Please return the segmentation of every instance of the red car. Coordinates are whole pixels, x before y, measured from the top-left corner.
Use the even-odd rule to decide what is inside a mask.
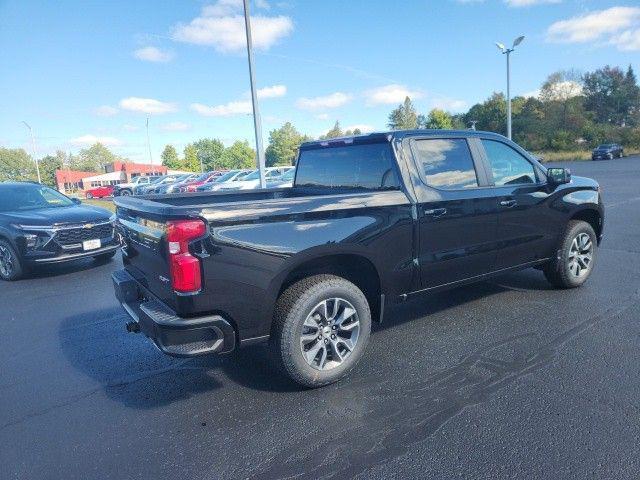
[[[89,199],[96,198],[101,198],[109,196],[113,196],[114,186],[110,185],[105,186],[101,186],[92,188],[85,191],[85,198]]]

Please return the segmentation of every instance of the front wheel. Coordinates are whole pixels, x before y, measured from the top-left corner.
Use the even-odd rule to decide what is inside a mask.
[[[578,287],[585,283],[593,271],[597,253],[597,237],[591,225],[585,221],[574,220],[569,222],[565,231],[561,238],[556,257],[548,264],[543,269],[545,276],[550,283],[559,288],[573,288]]]
[[[366,297],[356,285],[341,277],[323,274],[308,277],[297,282],[288,288],[279,298],[275,310],[271,341],[271,347],[276,361],[283,371],[296,382],[304,386],[312,388],[320,387],[337,381],[346,375],[357,363],[363,354],[369,339],[371,328],[371,313]]]
[[[24,272],[21,260],[13,247],[6,240],[0,240],[0,278],[4,280],[11,281],[19,279],[23,274]]]

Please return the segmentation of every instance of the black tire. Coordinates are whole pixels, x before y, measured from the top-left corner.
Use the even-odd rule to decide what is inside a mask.
[[[120,196],[127,196],[132,195],[132,191],[128,189],[124,189],[120,191]]]
[[[94,256],[94,259],[99,262],[106,262],[113,258],[117,252],[117,250],[114,250],[114,251]]]
[[[10,243],[0,238],[0,256],[4,257],[0,259],[0,262],[4,262],[0,265],[0,278],[7,281],[11,281],[16,280],[22,277],[25,271],[20,258],[15,250]],[[4,263],[8,259],[9,264]]]
[[[568,224],[563,234],[560,239],[555,258],[544,267],[543,271],[548,281],[553,285],[559,288],[575,288],[584,284],[591,275],[597,259],[597,237],[591,225],[585,221],[575,220],[571,220]],[[591,256],[586,268],[583,268],[584,260],[572,262],[571,258],[577,258],[572,252],[574,248],[574,242],[580,238],[584,238],[583,235],[588,235],[590,243],[590,250]],[[583,253],[577,256],[584,258]],[[579,248],[578,252],[584,251]],[[579,246],[577,242],[575,246]],[[576,268],[575,263],[578,264]]]
[[[89,191],[86,195],[86,198],[89,199],[93,199],[93,194],[90,192]]]
[[[331,384],[346,376],[357,363],[364,352],[369,339],[371,327],[371,315],[369,305],[365,296],[357,286],[345,279],[334,275],[322,274],[305,278],[290,286],[279,298],[276,305],[270,342],[274,360],[281,370],[297,383],[306,387],[315,388]],[[341,308],[344,313],[347,303],[356,310],[351,318],[353,323],[359,321],[358,331],[353,330],[349,335],[357,334],[354,348],[339,361],[334,360],[333,340],[328,339],[337,337],[331,331],[329,326],[325,327],[327,331],[323,333],[323,328],[318,329],[319,335],[328,335],[322,341],[318,336],[317,345],[324,346],[327,369],[320,369],[311,365],[303,353],[302,335],[306,328],[303,324],[314,311],[315,307],[325,301],[334,302],[336,298],[346,301]],[[338,350],[345,347],[339,345]],[[313,332],[310,337],[316,337]],[[318,352],[321,358],[323,352]]]

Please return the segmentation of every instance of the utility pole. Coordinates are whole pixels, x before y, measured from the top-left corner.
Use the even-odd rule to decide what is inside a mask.
[[[36,153],[35,141],[32,128],[31,127],[27,122],[23,121],[22,122],[28,129],[30,133],[31,144],[32,148],[32,153],[36,167],[38,183],[41,183],[41,177],[39,167],[39,163],[37,158]]]
[[[146,120],[146,130],[147,142],[149,157],[149,161],[151,165],[152,169],[152,174],[155,175],[155,168],[153,164],[153,162],[150,143],[149,126],[149,118],[147,115]]]
[[[520,44],[524,40],[525,36],[520,36],[514,40],[513,44],[511,48],[506,48],[504,44],[497,42],[495,43],[498,48],[502,53],[506,55],[507,77],[507,89],[506,93],[507,111],[507,136],[511,141],[512,137],[512,119],[511,106],[510,83],[510,54],[514,51],[516,46]]]
[[[248,0],[243,0],[247,46],[250,80],[253,111],[254,127],[255,132],[257,160],[260,178],[260,188],[266,188],[265,173],[265,160],[262,139],[262,129],[257,96],[257,92],[255,86],[254,63],[252,43],[251,28]]]

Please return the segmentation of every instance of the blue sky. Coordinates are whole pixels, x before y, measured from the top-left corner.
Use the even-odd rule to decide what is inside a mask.
[[[328,130],[337,119],[343,127],[360,126],[364,129],[384,130],[388,113],[409,92],[421,113],[436,106],[459,112],[505,87],[504,58],[493,45],[496,40],[507,43],[520,34],[527,36],[512,58],[513,91],[517,94],[533,93],[551,72],[562,69],[590,70],[607,64],[640,67],[640,5],[634,1],[580,0],[419,0],[396,1],[360,0],[253,0],[252,7],[256,53],[256,70],[265,141],[270,130],[289,120],[304,133],[316,136]],[[148,159],[144,122],[149,116],[152,153],[156,163],[165,144],[171,143],[181,150],[188,142],[204,136],[221,138],[227,144],[237,139],[253,140],[247,64],[239,0],[104,2],[0,0],[0,92],[0,145],[30,149],[27,130],[21,121],[27,121],[35,131],[38,156],[60,149],[75,152],[98,139],[117,152],[139,162]]]

